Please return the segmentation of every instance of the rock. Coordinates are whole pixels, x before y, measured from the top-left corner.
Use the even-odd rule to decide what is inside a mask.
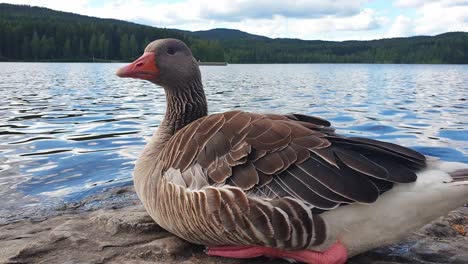
[[[451,226],[446,223],[435,222],[435,223],[428,225],[425,226],[419,231],[429,236],[440,237],[456,237],[458,234],[456,230],[454,230]]]
[[[204,247],[191,244],[163,230],[149,217],[130,188],[114,190],[64,208],[61,214],[44,217],[43,221],[32,221],[35,217],[21,220],[17,219],[0,227],[0,263],[127,263],[131,264],[162,263],[245,264],[250,263],[257,264],[264,263],[287,264],[285,260],[262,258],[251,260],[228,259],[208,256],[204,253]],[[376,249],[352,258],[348,263],[353,264],[367,263],[384,264],[411,263],[422,264],[445,263],[468,263],[468,237],[460,231],[468,230],[468,208],[461,208],[426,226],[399,244]]]
[[[146,212],[142,207],[137,209],[134,211],[128,211],[122,212],[118,211],[102,212],[96,214],[98,215],[94,217],[90,220],[101,227],[105,230],[113,235],[123,232],[128,233],[139,233],[158,232],[162,230]]]
[[[465,251],[464,253],[460,254],[454,256],[449,259],[449,263],[456,264],[464,264],[468,263],[468,255]]]
[[[185,260],[189,258],[193,255],[193,249],[192,245],[185,241],[177,237],[173,236],[168,236],[136,247],[136,252],[132,254],[138,258],[140,258],[146,261],[156,261],[165,259],[178,260]]]
[[[449,259],[455,255],[456,251],[453,246],[447,243],[439,242],[428,243],[425,241],[418,243],[412,247],[410,251],[414,254],[420,259],[424,261],[439,263],[448,263]]]

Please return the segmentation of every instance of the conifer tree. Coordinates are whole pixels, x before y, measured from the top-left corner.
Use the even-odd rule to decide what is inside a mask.
[[[31,46],[32,56],[36,61],[40,56],[40,47],[41,45],[39,37],[37,32],[35,31],[34,30],[33,36],[31,42]]]

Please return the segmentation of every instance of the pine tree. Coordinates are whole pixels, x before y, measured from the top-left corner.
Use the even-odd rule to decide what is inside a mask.
[[[142,46],[141,50],[144,50],[146,47],[150,42],[149,38],[146,36],[143,43],[142,42]]]
[[[94,58],[96,55],[97,57],[97,52],[98,46],[96,36],[93,32],[91,39],[90,38],[89,49],[89,54]]]
[[[40,54],[40,44],[41,46],[40,40],[36,31],[34,31],[32,40],[31,41],[31,45],[32,57],[36,60],[39,58]]]
[[[56,52],[55,39],[54,37],[50,37],[48,38],[47,39],[47,59],[49,59],[57,57],[59,53]]]
[[[133,58],[137,57],[138,55],[138,44],[136,38],[134,34],[132,34],[129,41],[130,51],[130,57]]]
[[[106,60],[109,49],[109,42],[106,38],[105,34],[103,32],[99,37],[98,41],[98,45],[99,55]]]
[[[129,48],[128,35],[126,34],[122,34],[120,40],[120,57],[124,60],[128,59],[130,57],[129,54]]]
[[[70,58],[72,57],[72,53],[71,42],[69,38],[67,38],[64,45],[63,50],[63,56],[66,58]]]
[[[22,59],[29,59],[31,56],[31,49],[30,42],[31,42],[28,36],[24,36],[22,44],[22,48],[21,55]]]
[[[40,45],[39,58],[42,59],[46,59],[48,57],[49,49],[49,43],[47,37],[44,35],[43,34],[40,40]]]
[[[84,58],[86,56],[85,52],[86,53],[84,45],[84,42],[82,38],[80,38],[79,45],[79,56],[80,58]]]

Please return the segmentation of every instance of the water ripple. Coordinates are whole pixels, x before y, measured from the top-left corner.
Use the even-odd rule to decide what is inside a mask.
[[[130,184],[134,162],[146,142],[162,120],[165,109],[164,91],[148,82],[117,78],[114,74],[119,64],[53,63],[0,63],[0,160],[0,216],[9,210],[32,208],[36,205],[54,204],[65,199],[75,200],[112,186]],[[298,112],[322,116],[332,121],[339,132],[346,135],[363,136],[390,141],[412,147],[426,154],[454,161],[468,162],[468,107],[466,103],[468,91],[468,67],[461,65],[373,65],[304,64],[300,65],[230,65],[226,67],[201,67],[211,113],[239,109],[251,111],[285,113]]]

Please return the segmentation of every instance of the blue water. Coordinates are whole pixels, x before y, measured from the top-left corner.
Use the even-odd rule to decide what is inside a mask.
[[[117,78],[113,73],[121,64],[49,63],[0,63],[0,216],[8,211],[55,204],[65,201],[73,201],[117,185],[130,185],[133,167],[139,152],[162,120],[165,109],[164,93],[161,88],[144,81]],[[302,64],[298,65],[230,65],[226,67],[201,67],[211,113],[237,109],[252,111],[281,113],[300,112],[328,118],[341,134],[364,136],[393,142],[414,148],[426,154],[450,161],[468,162],[468,66],[456,65],[392,65],[338,64]]]

